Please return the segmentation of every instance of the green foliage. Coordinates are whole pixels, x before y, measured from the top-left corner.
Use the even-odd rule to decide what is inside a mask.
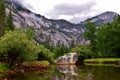
[[[116,64],[119,64],[120,58],[98,58],[94,59],[85,59],[84,61],[85,65],[89,65],[92,64],[96,65],[109,66],[119,66]],[[93,64],[96,63],[98,64]],[[106,63],[107,63],[107,64],[106,65]]]
[[[51,64],[47,61],[30,61],[28,62],[23,62],[22,65],[28,66],[32,66],[30,65],[35,66],[41,66],[39,67],[45,66],[49,66]]]
[[[113,22],[106,24],[102,25],[96,29],[95,24],[91,22],[90,23],[89,19],[85,25],[85,31],[84,35],[85,39],[90,41],[90,49],[96,54],[93,56],[98,57],[120,57],[120,52],[119,54],[120,50],[120,36],[119,38],[120,32],[120,16],[118,16]]]
[[[78,56],[80,60],[84,60],[85,59],[94,57],[93,52],[87,47],[89,46],[80,45],[74,48],[72,48],[70,52],[77,52]]]
[[[51,51],[53,51],[53,49],[54,47],[49,44],[50,41],[44,41],[46,42],[41,42],[38,44],[45,45],[43,46]]]
[[[4,63],[0,63],[0,72],[3,72],[9,69],[8,65],[7,65]]]
[[[84,61],[97,61],[101,62],[108,61],[108,62],[115,61],[120,61],[120,58],[98,58],[94,59],[87,59]]]
[[[34,39],[34,34],[33,30],[29,25],[28,27],[24,29],[24,33],[25,33],[29,40]]]
[[[0,54],[2,55],[1,57],[5,59],[9,66],[12,67],[13,65],[21,63],[23,61],[29,60],[33,60],[34,57],[35,59],[35,54],[36,46],[34,40],[29,40],[25,33],[24,33],[21,31],[11,31],[7,32],[4,36],[1,37],[0,44]]]
[[[53,63],[54,59],[54,57],[53,53],[49,52],[51,51],[49,50],[42,45],[39,45],[38,43],[37,47],[36,52],[38,56],[38,60],[47,60],[52,63]]]
[[[70,47],[73,48],[75,47],[75,42],[73,38],[71,41]]]
[[[5,13],[5,7],[4,0],[0,0],[0,35],[1,37],[4,33],[5,21],[6,14]]]
[[[120,50],[120,36],[119,38],[120,32],[120,21],[119,23],[120,19],[120,16],[119,16],[115,19],[116,20],[111,23],[106,24],[99,27],[96,34],[97,37],[96,38],[97,44],[96,44],[98,52],[99,57],[117,57],[115,56],[120,57],[120,52],[119,54]]]
[[[59,57],[64,55],[65,54],[69,52],[69,48],[65,47],[67,46],[61,45],[60,44],[56,46],[53,51],[55,59]]]
[[[102,56],[106,57],[104,56],[106,53],[106,47],[105,49],[106,45],[105,47],[106,40],[104,39],[106,39],[106,35],[105,35],[107,31],[106,30],[106,26],[104,25],[100,25],[102,26],[98,28],[96,35],[96,41],[97,53],[97,57],[104,57]]]
[[[92,51],[95,53],[95,49],[96,51],[95,47],[96,39],[95,41],[96,37],[96,34],[95,36],[96,31],[96,27],[94,22],[90,22],[89,20],[83,25],[85,26],[85,30],[84,35],[85,39],[90,41],[90,46]]]

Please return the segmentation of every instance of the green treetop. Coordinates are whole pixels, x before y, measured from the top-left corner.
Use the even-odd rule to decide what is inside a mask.
[[[5,21],[6,14],[5,13],[5,7],[4,0],[0,0],[0,35],[1,37],[4,33]]]

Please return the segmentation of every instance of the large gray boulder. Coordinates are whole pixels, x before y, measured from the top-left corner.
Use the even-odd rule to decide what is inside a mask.
[[[57,59],[56,64],[61,64],[59,65],[66,64],[76,64],[77,60],[78,62],[78,57],[77,53],[69,53],[65,55],[60,57]]]

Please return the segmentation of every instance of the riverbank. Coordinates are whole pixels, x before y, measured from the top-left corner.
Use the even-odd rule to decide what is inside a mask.
[[[22,65],[25,66],[41,66],[39,67],[45,66],[49,66],[51,64],[47,61],[31,61],[27,62],[23,62]]]
[[[119,65],[120,67],[120,58],[99,58],[95,59],[85,59],[84,62],[85,65],[97,65],[97,64],[101,65],[105,64],[103,65]]]
[[[1,63],[0,61],[0,73],[11,73],[9,74],[19,72],[23,72],[27,70],[28,72],[28,70],[31,71],[36,71],[40,70],[41,71],[42,69],[42,73],[43,72],[49,69],[50,67],[50,63],[47,61],[31,61],[27,62],[23,62],[21,65],[17,66],[16,66],[12,69],[10,69],[8,65],[4,63]]]
[[[10,66],[8,66],[4,63],[0,63],[0,80],[7,80],[7,77],[16,76],[18,74],[22,75],[27,74],[35,74],[33,75],[42,74],[48,72],[51,68],[51,66],[49,62],[47,61],[27,61],[29,62],[24,62],[20,65],[19,66],[15,66],[11,69],[8,67]],[[11,80],[13,80],[12,78]]]
[[[47,61],[34,61],[30,62],[26,62],[22,63],[21,67],[23,67],[21,68],[28,71],[41,70],[46,70],[50,67],[50,63]]]

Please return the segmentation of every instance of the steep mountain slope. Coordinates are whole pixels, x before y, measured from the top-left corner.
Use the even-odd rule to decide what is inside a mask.
[[[6,0],[6,9],[7,13],[9,12],[8,7],[12,7],[12,11],[14,24],[15,24],[17,28],[21,27],[23,28],[29,26],[30,26],[34,29],[36,40],[39,42],[45,43],[49,43],[52,46],[56,46],[58,43],[63,44],[69,47],[72,42],[74,42],[75,45],[82,43],[84,43],[85,42],[83,36],[82,36],[84,31],[83,27],[83,23],[87,22],[85,21],[79,24],[74,24],[69,22],[65,20],[56,20],[48,19],[43,16],[42,16],[39,14],[34,13],[29,10],[23,5],[19,1],[13,0],[13,3],[10,2],[10,0]],[[117,14],[113,12],[106,12],[104,13],[92,18],[89,19],[97,24],[95,25],[98,25],[106,23],[113,21],[115,17]]]
[[[106,12],[105,12],[101,14],[96,16],[89,19],[91,22],[95,22],[96,24],[96,26],[98,26],[102,24],[107,24],[105,23],[111,22],[116,18],[114,17],[118,15],[118,14],[114,12],[108,11]],[[87,20],[83,21],[86,22],[86,21]]]

